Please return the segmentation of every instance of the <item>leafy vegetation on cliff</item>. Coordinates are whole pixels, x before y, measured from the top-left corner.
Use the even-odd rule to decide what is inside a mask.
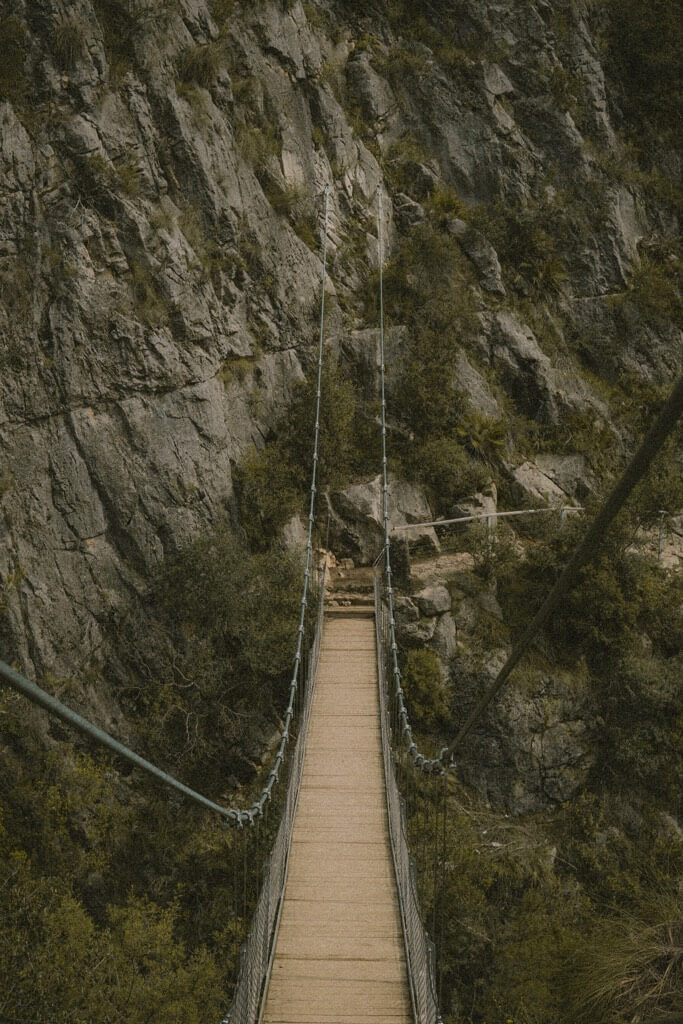
[[[682,579],[633,549],[634,535],[651,498],[652,483],[647,483],[608,536],[598,561],[584,569],[581,581],[548,625],[534,652],[507,686],[522,687],[538,665],[551,674],[562,666],[577,674],[587,669],[590,675],[590,727],[595,758],[584,787],[552,808],[512,819],[452,780],[449,787],[444,873],[434,873],[435,858],[440,859],[442,782],[421,782],[421,797],[412,799],[411,834],[419,865],[426,919],[441,950],[443,1008],[446,1020],[501,1024],[623,1024],[641,1020],[674,1021],[680,995],[683,846],[677,821],[683,751],[680,682],[683,676]],[[564,566],[584,526],[577,521],[571,528],[535,527],[523,550],[503,545],[479,565],[495,591],[512,637],[517,636]],[[468,712],[461,704],[462,680],[455,681],[454,717],[446,728],[423,709],[442,705],[442,680],[422,670],[416,686],[415,652],[411,652],[404,668],[414,721],[432,733],[435,750]],[[493,736],[491,722],[479,727],[460,756],[475,770]],[[514,775],[501,764],[500,770],[514,788]]]
[[[1,441],[20,439],[0,477],[3,574],[0,592],[0,657],[25,654],[41,666],[68,644],[79,678],[44,680],[68,701],[97,711],[128,742],[216,799],[248,801],[282,703],[296,622],[298,568],[274,545],[292,514],[303,511],[312,426],[311,300],[318,278],[315,190],[334,179],[331,347],[353,330],[377,326],[377,280],[371,209],[379,181],[391,192],[393,216],[385,270],[387,325],[406,331],[390,374],[390,459],[393,472],[424,487],[437,516],[494,480],[502,503],[517,503],[510,471],[543,451],[585,457],[598,494],[641,432],[679,362],[681,295],[679,147],[681,0],[530,3],[346,0],[151,5],[144,0],[96,0],[65,16],[62,4],[10,2],[0,21],[2,204],[0,257]],[[442,1002],[448,1024],[674,1024],[680,992],[680,828],[675,819],[681,754],[679,586],[631,547],[636,531],[683,507],[680,467],[672,444],[629,521],[625,520],[541,640],[523,684],[540,675],[589,680],[592,768],[574,796],[513,819],[459,783],[450,790],[445,879],[437,878],[423,836],[435,817],[440,793],[412,789],[414,850],[421,856],[424,908],[442,950]],[[0,1020],[41,1024],[209,1024],[224,1011],[269,835],[255,846],[111,762],[5,690],[0,697]],[[497,546],[475,538],[476,586],[502,605],[502,616],[474,624],[477,651],[505,645],[556,576],[577,535],[529,526]],[[375,383],[344,355],[324,378],[319,491],[380,471]],[[405,683],[417,722],[436,744],[452,724],[443,668],[431,650],[405,651]],[[84,612],[63,629],[55,593]],[[145,590],[140,576],[163,550],[167,559]],[[520,329],[512,340],[499,337],[500,316]],[[469,762],[484,764],[491,748],[474,744]],[[130,602],[106,621],[103,604]],[[213,529],[228,503],[231,528]]]
[[[261,828],[258,835],[230,830],[215,818],[85,745],[9,690],[0,697],[3,735],[0,769],[13,786],[3,788],[0,811],[0,1018],[53,1024],[218,1021],[227,1008],[239,951],[258,886],[261,865],[272,836],[269,828]],[[299,605],[300,566],[275,550],[251,556],[224,527],[167,563],[151,586],[143,616],[112,622],[112,649],[119,657],[111,673],[118,701],[134,733],[133,746],[169,771],[218,801],[248,805],[266,740],[275,727],[290,671]]]

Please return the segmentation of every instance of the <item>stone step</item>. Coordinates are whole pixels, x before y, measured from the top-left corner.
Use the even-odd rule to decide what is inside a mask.
[[[375,610],[373,605],[366,604],[346,605],[336,605],[325,603],[325,615],[337,618],[347,617],[362,618],[374,618]]]

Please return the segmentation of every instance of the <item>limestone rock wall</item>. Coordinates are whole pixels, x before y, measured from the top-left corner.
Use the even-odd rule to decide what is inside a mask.
[[[569,274],[559,299],[577,327],[577,341],[560,334],[549,352],[518,310],[506,310],[501,264],[491,240],[454,220],[451,228],[473,266],[481,320],[477,368],[461,355],[463,385],[487,416],[501,408],[480,373],[490,366],[517,407],[550,423],[566,405],[607,420],[609,412],[581,373],[577,355],[591,335],[610,364],[661,384],[681,365],[680,335],[666,323],[656,337],[640,324],[623,340],[608,298],[627,287],[644,240],[667,230],[634,187],[610,180],[596,154],[618,156],[620,143],[588,12],[580,2],[559,17],[548,1],[478,0],[427,5],[417,38],[376,3],[172,0],[162,6],[145,0],[6,0],[1,11],[7,58],[0,84],[0,624],[4,655],[32,675],[75,676],[102,657],[102,627],[113,609],[134,599],[159,561],[226,516],[234,516],[232,471],[249,450],[272,434],[296,384],[312,369],[320,275],[321,192],[331,186],[329,332],[372,367],[376,350],[355,297],[375,262],[375,192],[384,186],[387,249],[422,219],[424,195],[437,184],[454,188],[466,206],[497,199],[507,204],[566,187],[586,193],[601,186],[603,215],[564,241]],[[390,167],[400,140],[418,138],[423,153],[411,168],[415,189],[391,187]]]

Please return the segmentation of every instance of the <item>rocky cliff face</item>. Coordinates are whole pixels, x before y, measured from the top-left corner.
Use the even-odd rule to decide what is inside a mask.
[[[7,59],[0,80],[0,562],[3,655],[35,677],[77,675],[103,655],[103,625],[113,609],[131,603],[161,560],[234,512],[232,472],[248,452],[271,436],[296,384],[310,372],[320,280],[321,192],[331,187],[329,334],[353,375],[375,349],[358,295],[375,262],[376,189],[383,186],[388,255],[425,220],[425,205],[445,196],[443,222],[461,249],[477,321],[446,374],[456,373],[472,407],[487,417],[517,413],[562,432],[571,417],[629,444],[603,385],[626,372],[636,384],[665,385],[681,365],[681,337],[666,316],[636,303],[641,274],[666,267],[676,219],[627,167],[597,42],[598,19],[587,5],[482,1],[422,4],[420,16],[399,4],[172,0],[160,7],[145,0],[7,0],[0,27]],[[522,495],[535,495],[533,452],[505,456]],[[591,488],[590,472],[580,473],[578,487]],[[516,228],[504,218],[510,209],[520,212]]]

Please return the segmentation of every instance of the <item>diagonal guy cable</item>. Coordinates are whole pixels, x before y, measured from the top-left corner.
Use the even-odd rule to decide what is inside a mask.
[[[312,558],[312,541],[319,448],[325,300],[329,206],[329,185],[325,189],[322,285],[316,399],[316,408],[305,570],[295,656],[287,708],[274,763],[259,797],[249,809],[223,807],[195,791],[127,747],[30,681],[4,662],[0,661],[0,678],[25,697],[97,742],[200,805],[222,816],[226,823],[239,826],[254,825],[257,818],[261,817],[281,771],[294,717],[296,697],[301,683],[301,667]]]
[[[597,515],[572,557],[496,677],[485,691],[450,745],[441,751],[440,758],[446,764],[468,734],[481,718],[485,710],[504,685],[511,673],[566,594],[576,584],[580,569],[594,558],[598,552],[608,527],[625,503],[634,487],[647,472],[654,458],[667,438],[671,434],[683,412],[683,377],[678,380],[658,417]]]

